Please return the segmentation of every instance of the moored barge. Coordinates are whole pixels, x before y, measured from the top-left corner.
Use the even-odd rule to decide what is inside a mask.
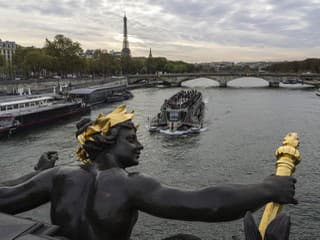
[[[205,105],[202,99],[202,93],[196,90],[190,90],[186,91],[182,90],[177,93],[168,99],[166,99],[161,107],[160,112],[150,121],[149,128],[149,132],[160,132],[172,135],[178,135],[192,133],[198,133],[204,130],[203,126],[205,107]]]
[[[112,77],[109,83],[102,84],[104,85],[93,86],[86,88],[75,89],[69,92],[69,97],[73,99],[79,98],[83,100],[88,105],[92,106],[103,103],[109,103],[126,100],[133,97],[132,93],[126,89],[128,84],[126,77]]]
[[[45,123],[50,122],[70,116],[86,113],[90,111],[90,107],[86,105],[80,100],[76,100],[70,101],[66,99],[50,96],[39,96],[41,97],[36,97],[13,101],[1,102],[0,105],[0,136],[7,136],[11,134],[20,130],[25,129]]]

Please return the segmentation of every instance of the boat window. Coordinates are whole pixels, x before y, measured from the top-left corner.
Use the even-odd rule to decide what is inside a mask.
[[[169,112],[169,116],[168,117],[170,121],[178,121],[179,119],[179,112],[171,111],[173,112]]]
[[[180,117],[183,121],[184,120],[187,114],[186,112],[181,112]]]
[[[6,109],[6,107],[5,106],[1,106],[1,111],[5,111]]]

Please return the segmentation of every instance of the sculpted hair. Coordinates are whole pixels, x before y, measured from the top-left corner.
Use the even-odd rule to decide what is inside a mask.
[[[136,130],[136,128],[131,120],[128,120],[128,121],[120,123],[113,127],[105,134],[95,133],[97,134],[92,135],[93,141],[89,140],[85,142],[82,146],[83,148],[89,156],[90,161],[94,161],[98,155],[99,154],[103,151],[108,151],[112,146],[116,144],[117,138],[119,136],[119,132],[121,128],[127,128]],[[77,129],[76,136],[77,136],[87,129],[86,128],[92,123],[89,118],[87,118],[80,120],[77,124]]]

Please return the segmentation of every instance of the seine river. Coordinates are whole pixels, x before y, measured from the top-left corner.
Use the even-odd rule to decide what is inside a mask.
[[[283,211],[292,217],[291,240],[320,239],[319,229],[320,223],[320,120],[320,97],[316,96],[313,87],[282,85],[277,89],[268,88],[267,83],[260,79],[239,79],[230,83],[228,88],[208,87],[209,80],[201,80],[186,83],[192,87],[198,86],[206,103],[205,132],[198,135],[179,137],[171,137],[158,134],[150,134],[146,128],[146,120],[158,112],[163,101],[182,88],[168,88],[164,89],[150,88],[133,90],[134,98],[125,102],[128,108],[136,111],[135,120],[139,124],[138,137],[144,146],[140,165],[131,170],[144,172],[158,179],[164,184],[187,189],[196,189],[218,184],[233,183],[254,183],[273,173],[275,160],[274,151],[280,144],[283,137],[290,131],[297,131],[301,140],[300,149],[302,156],[302,161],[294,175],[297,179],[296,194],[299,204],[295,206],[285,206]],[[77,143],[75,139],[75,119],[17,135],[0,142],[0,181],[19,176],[32,170],[33,166],[42,152],[52,150],[59,151],[60,164],[74,160]],[[177,233],[193,234],[205,240],[218,239],[244,239],[242,220],[224,223],[211,223],[187,222],[162,219],[141,213],[132,235],[133,240],[161,239]],[[49,222],[48,204],[22,215]],[[107,112],[119,104],[112,104],[93,109],[90,117],[95,118],[99,112]],[[262,209],[254,214],[256,221],[260,220]]]

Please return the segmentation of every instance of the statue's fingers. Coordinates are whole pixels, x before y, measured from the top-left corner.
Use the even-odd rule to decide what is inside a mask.
[[[46,153],[51,154],[58,154],[58,152],[56,151],[49,151]]]
[[[49,150],[48,155],[58,155],[58,152],[56,151],[50,151]]]

